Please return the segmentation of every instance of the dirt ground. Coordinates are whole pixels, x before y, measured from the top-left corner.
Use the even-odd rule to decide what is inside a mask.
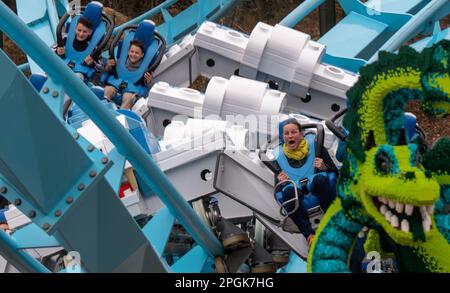
[[[250,33],[255,25],[260,21],[273,25],[281,21],[285,16],[302,2],[302,0],[257,0],[253,1],[243,0],[239,4],[222,19],[221,18],[220,23],[246,33]],[[413,113],[417,116],[419,125],[425,130],[431,143],[441,136],[450,136],[450,116],[437,119],[427,117],[421,110],[418,102],[412,102],[407,106],[407,110]],[[317,8],[307,17],[302,22],[295,26],[295,29],[311,35],[312,39],[316,40],[320,37],[319,26],[319,14]],[[26,58],[19,48],[4,36],[4,40],[5,52],[10,56],[17,65],[26,62]],[[130,19],[119,11],[108,8],[106,12],[114,17],[116,24],[120,24]],[[172,15],[176,15],[178,11],[190,5],[194,0],[183,0],[179,4],[171,6],[169,10]],[[338,22],[344,16],[343,12],[338,3],[336,5],[336,18]],[[450,16],[448,16],[441,21],[442,29],[450,27]],[[204,90],[205,83],[205,79],[201,79],[196,82],[194,86]],[[106,6],[113,6],[111,1],[102,0]],[[144,11],[134,11],[133,16],[141,13]],[[161,23],[157,15],[154,22]]]

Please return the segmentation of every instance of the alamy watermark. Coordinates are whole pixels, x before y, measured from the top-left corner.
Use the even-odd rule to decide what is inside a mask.
[[[166,127],[173,127],[173,131],[179,131],[184,133],[184,136],[180,139],[171,143],[170,148],[176,150],[201,150],[230,149],[237,150],[241,149],[254,150],[261,148],[269,142],[278,139],[280,115],[274,115],[254,114],[244,115],[240,114],[234,115],[229,114],[222,117],[218,115],[209,115],[203,116],[200,108],[196,108],[192,119],[184,115],[177,115],[171,118],[172,123]],[[182,124],[180,130],[176,129]],[[178,124],[173,121],[180,121]]]

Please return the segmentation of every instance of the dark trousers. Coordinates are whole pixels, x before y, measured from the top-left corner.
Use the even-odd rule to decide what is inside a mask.
[[[324,212],[327,210],[333,200],[336,196],[336,191],[332,189],[329,181],[327,176],[320,175],[315,176],[311,185],[311,193],[317,196],[321,207]],[[309,235],[314,234],[314,231],[309,220],[308,213],[304,206],[302,202],[304,198],[304,196],[300,189],[298,189],[299,207],[296,212],[290,215],[291,218],[297,226],[301,233],[306,237],[307,239]],[[294,187],[290,186],[283,189],[283,194],[284,202],[295,197]],[[285,207],[288,212],[293,211],[296,203],[292,202],[285,205]]]

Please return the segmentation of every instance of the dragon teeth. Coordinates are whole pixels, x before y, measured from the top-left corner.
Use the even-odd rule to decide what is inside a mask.
[[[412,205],[406,204],[405,207],[405,213],[409,216],[411,216],[413,213],[414,206]]]
[[[387,205],[381,205],[379,209],[381,214],[384,215],[385,215],[388,210],[386,206]]]
[[[384,215],[387,221],[390,222],[392,215],[393,215],[391,211],[388,210]]]
[[[404,204],[397,202],[395,206],[395,209],[397,213],[402,213],[404,209]]]
[[[431,205],[426,207],[427,211],[427,212],[429,215],[433,215],[434,213],[434,205]]]
[[[428,215],[427,210],[425,206],[420,206],[419,208],[422,218],[423,220],[425,216]]]
[[[421,215],[423,220],[428,219],[430,220],[431,223],[431,218],[429,213],[428,212],[428,205],[427,207],[423,206],[421,206],[420,209]]]
[[[424,232],[429,232],[431,228],[431,218],[427,217],[429,218],[425,218],[422,222],[422,224]]]
[[[386,198],[382,197],[378,197],[378,200],[382,203],[386,205],[388,202],[388,200]]]
[[[389,199],[388,202],[389,207],[392,209],[394,209],[396,204],[395,201]]]
[[[401,222],[401,231],[405,232],[409,232],[409,224],[408,220],[404,219]]]
[[[396,215],[392,215],[390,219],[390,222],[391,224],[394,228],[399,227],[399,220],[397,216]]]

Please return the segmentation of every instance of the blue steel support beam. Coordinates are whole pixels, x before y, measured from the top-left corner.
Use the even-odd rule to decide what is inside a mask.
[[[163,9],[169,8],[172,5],[178,1],[179,0],[168,0],[155,7],[139,16],[119,26],[115,27],[114,32],[113,30],[113,35],[115,35],[124,27],[131,25],[139,24],[139,23],[156,15],[161,12],[162,8]]]
[[[0,231],[0,250],[3,257],[18,270],[23,273],[50,273],[50,271],[39,262],[28,254],[26,251],[20,249],[17,243],[11,237],[1,230]]]
[[[228,12],[229,9],[231,9],[238,4],[240,0],[230,1],[221,0],[221,10],[216,13],[212,16],[211,16],[209,20],[214,22],[215,21],[223,17],[226,12]]]
[[[422,31],[429,20],[447,6],[449,0],[434,0],[429,3],[415,15],[401,28],[393,35],[390,38],[369,60],[368,63],[375,62],[378,58],[378,51],[384,51],[393,52],[400,48],[401,45]]]
[[[53,34],[54,39],[56,40],[56,32],[58,24],[58,20],[59,20],[57,12],[56,3],[54,3],[54,0],[46,0],[47,11],[50,24],[51,30]]]
[[[285,17],[284,17],[279,24],[288,27],[293,27],[302,20],[315,9],[325,2],[327,0],[306,0]]]
[[[4,3],[0,2],[0,28],[25,52],[34,60],[38,60],[38,65],[52,78],[57,82],[64,85],[67,93],[75,102],[94,122],[112,142],[121,154],[126,156],[135,169],[140,173],[162,201],[176,217],[198,244],[202,246],[211,256],[218,256],[224,254],[222,245],[212,232],[200,219],[158,166],[145,151],[122,126],[116,119],[114,115],[108,111],[89,88],[79,79],[73,73],[60,58],[55,55],[38,36],[27,27]]]

